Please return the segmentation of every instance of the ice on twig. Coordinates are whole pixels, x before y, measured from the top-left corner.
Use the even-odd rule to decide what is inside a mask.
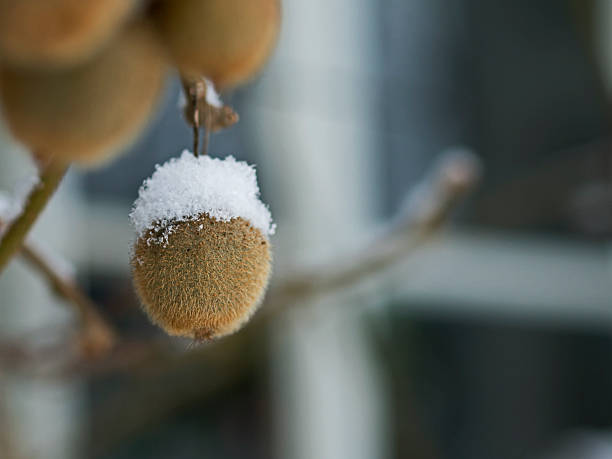
[[[441,198],[441,194],[448,193],[450,189],[462,188],[474,183],[480,177],[482,166],[480,160],[473,151],[465,147],[457,146],[443,151],[431,166],[430,172],[413,187],[403,200],[399,211],[392,223],[395,226],[408,221],[412,222],[427,219],[433,211],[437,208]]]

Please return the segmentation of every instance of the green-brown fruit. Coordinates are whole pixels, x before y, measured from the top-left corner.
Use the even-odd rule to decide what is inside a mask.
[[[196,78],[203,76],[213,81],[217,88],[222,89],[235,86],[248,80],[262,67],[275,46],[280,26],[280,0],[162,0],[154,13],[157,25],[172,57],[183,74],[189,77]]]
[[[0,0],[0,59],[8,61],[12,65],[18,65],[39,67],[72,65],[91,56],[116,33],[135,8],[139,0]]]
[[[166,244],[151,242],[150,238],[156,239],[160,236],[152,230],[138,239],[134,247],[132,262],[134,284],[143,306],[149,317],[169,334],[203,340],[213,339],[235,332],[247,322],[263,298],[271,269],[269,242],[260,231],[241,218],[236,218],[226,222],[216,220],[202,214],[196,221],[174,223]]]
[[[14,136],[35,152],[37,156],[65,162],[76,161],[86,164],[97,164],[109,159],[118,153],[138,136],[152,113],[162,89],[166,70],[166,64],[154,34],[146,23],[137,23],[127,28],[100,53],[80,66],[60,71],[38,71],[6,67],[0,69],[0,96],[3,114]]]

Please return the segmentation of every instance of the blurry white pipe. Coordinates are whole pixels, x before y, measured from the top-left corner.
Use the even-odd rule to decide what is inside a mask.
[[[253,109],[242,113],[242,122],[252,128],[262,154],[258,166],[279,225],[278,236],[272,241],[277,247],[277,269],[281,269],[289,257],[292,263],[313,261],[341,251],[371,229],[378,199],[377,146],[374,104],[378,90],[372,83],[370,70],[376,66],[376,2],[365,0],[286,0],[280,45],[272,66],[267,69],[252,102]],[[386,433],[385,392],[362,329],[360,307],[345,307],[338,298],[320,301],[306,312],[296,312],[279,320],[275,338],[274,361],[277,431],[277,457],[292,459],[369,459],[385,457]]]

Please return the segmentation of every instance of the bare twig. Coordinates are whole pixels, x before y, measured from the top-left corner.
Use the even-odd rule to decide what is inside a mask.
[[[272,310],[285,307],[311,295],[327,293],[355,283],[367,276],[378,272],[404,258],[434,235],[447,220],[457,205],[479,180],[480,174],[480,164],[475,156],[466,152],[453,152],[442,157],[429,175],[409,194],[406,207],[396,223],[366,250],[360,250],[343,258],[347,261],[316,269],[295,271],[290,277],[281,280],[270,290],[267,309]]]
[[[41,169],[39,184],[31,191],[24,205],[24,210],[18,218],[12,222],[0,240],[0,274],[13,256],[19,251],[26,236],[40,214],[43,210],[67,171],[68,166],[62,164],[50,163]]]
[[[54,292],[64,298],[76,311],[82,324],[81,348],[87,356],[95,357],[107,352],[113,347],[117,339],[117,335],[112,326],[99,314],[95,305],[79,288],[73,280],[59,273],[48,259],[26,240],[20,250],[21,256],[40,272]],[[5,223],[0,219],[0,231]]]
[[[77,313],[82,324],[81,347],[88,357],[96,357],[109,351],[115,344],[117,336],[114,330],[99,313],[93,303],[78,287],[73,280],[61,276],[45,258],[33,248],[26,243],[23,247],[21,253],[25,259],[41,272],[55,292],[67,300]]]

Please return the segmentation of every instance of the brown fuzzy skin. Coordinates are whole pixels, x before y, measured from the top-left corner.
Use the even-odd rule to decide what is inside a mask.
[[[116,33],[135,8],[140,0],[0,0],[0,58],[14,65],[41,67],[70,65],[86,59],[94,53]]]
[[[136,23],[127,28],[100,53],[83,65],[60,71],[41,71],[5,67],[0,69],[0,97],[3,115],[15,137],[36,152],[39,157],[52,157],[57,161],[69,162],[74,161],[95,165],[110,159],[128,144],[134,140],[144,127],[155,107],[164,84],[167,65],[163,53],[150,26],[145,23]]]
[[[178,67],[184,75],[194,78],[203,76],[212,80],[219,89],[226,89],[245,82],[261,69],[275,46],[280,26],[280,0],[161,0],[153,13],[161,35]]]
[[[144,309],[152,320],[169,334],[203,340],[213,339],[235,332],[244,325],[255,311],[264,296],[271,268],[270,244],[260,231],[241,218],[237,218],[227,222],[218,221],[204,215],[195,221],[175,223],[173,232],[169,235],[167,244],[154,242],[147,243],[147,239],[159,236],[153,231],[137,239],[132,260],[132,268],[134,284]]]

